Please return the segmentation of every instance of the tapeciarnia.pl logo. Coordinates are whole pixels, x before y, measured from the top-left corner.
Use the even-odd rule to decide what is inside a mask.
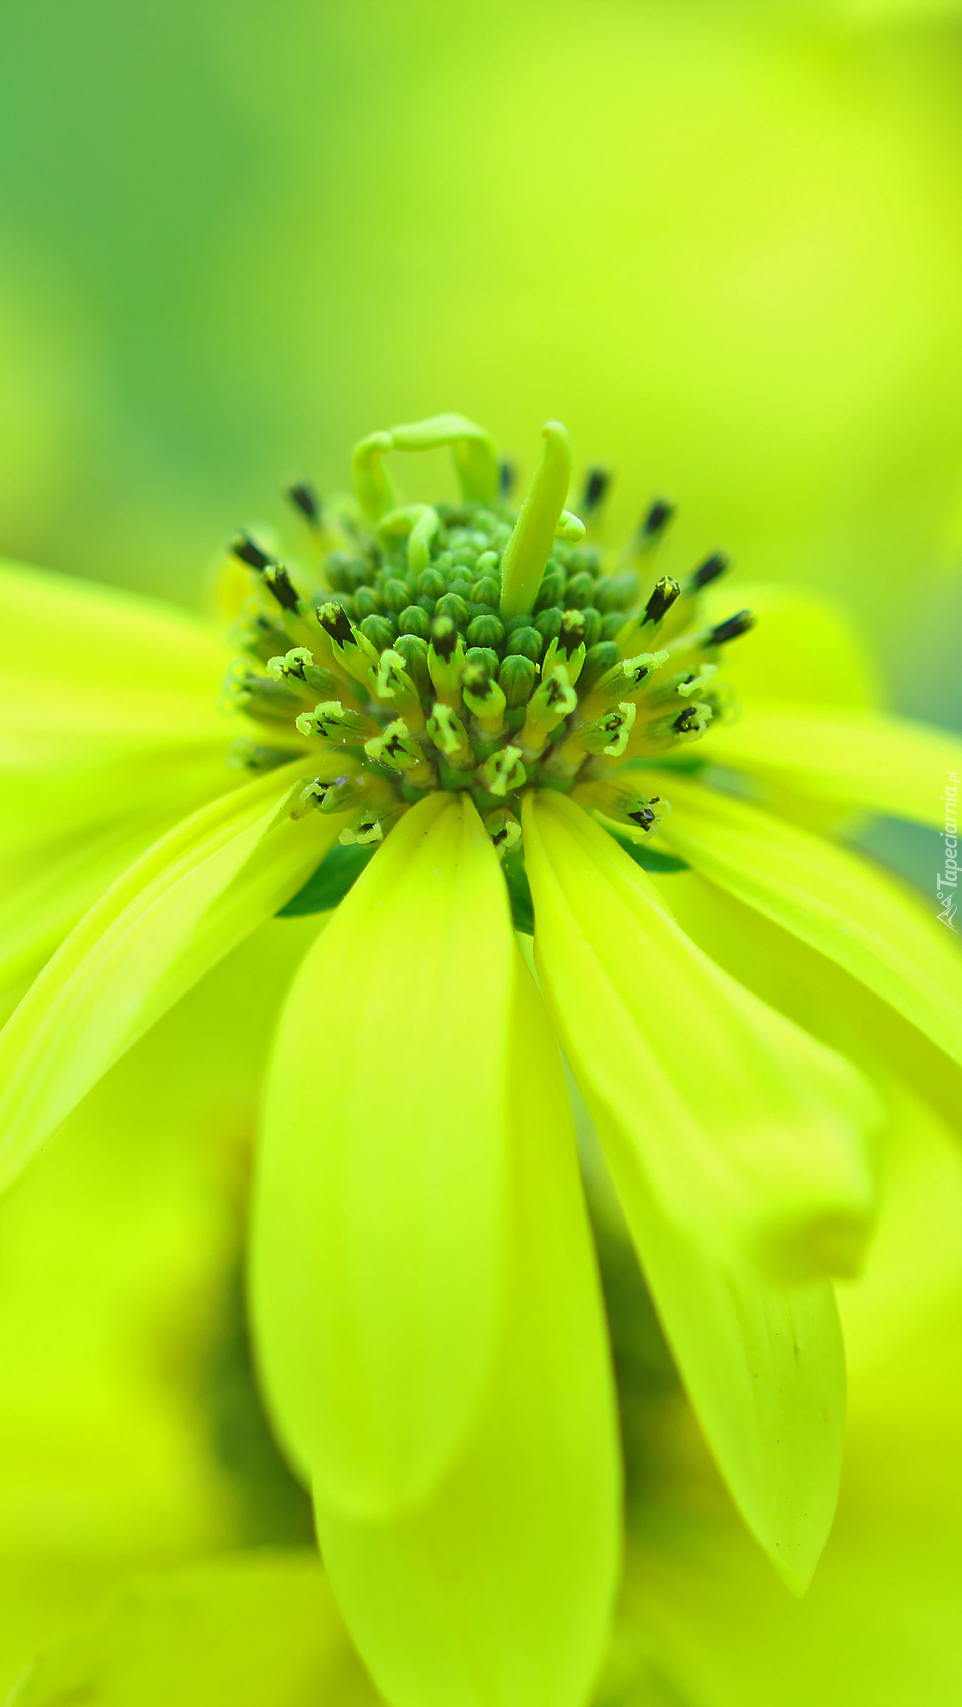
[[[955,930],[955,917],[957,909],[958,869],[958,822],[957,815],[958,777],[956,771],[946,771],[946,787],[941,797],[944,804],[944,828],[941,833],[944,846],[943,853],[943,871],[939,872],[936,879],[937,898],[941,909],[936,917],[949,928]]]

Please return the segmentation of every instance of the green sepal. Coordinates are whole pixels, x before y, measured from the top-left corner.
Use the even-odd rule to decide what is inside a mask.
[[[681,858],[631,841],[615,834],[606,823],[604,827],[618,844],[632,860],[645,870],[662,874],[670,873],[690,869],[688,862]]]
[[[344,846],[337,842],[302,887],[275,915],[280,918],[296,917],[328,911],[336,907],[360,875],[375,851],[377,844],[366,846],[356,844]]]
[[[504,856],[503,865],[510,900],[513,927],[516,931],[530,936],[534,935],[534,912],[532,896],[522,853],[518,851]]]

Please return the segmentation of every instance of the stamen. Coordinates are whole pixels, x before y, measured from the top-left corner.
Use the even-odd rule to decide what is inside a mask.
[[[432,741],[451,766],[457,769],[473,768],[475,757],[462,722],[449,706],[437,702],[427,723],[427,731]]]
[[[644,546],[650,548],[663,537],[676,512],[676,507],[666,499],[658,498],[651,505],[638,530],[640,539]]]
[[[518,746],[509,745],[492,754],[479,768],[476,774],[479,786],[495,797],[502,797],[522,787],[528,778]]]
[[[594,467],[588,471],[586,478],[580,507],[585,517],[591,517],[602,505],[610,488],[611,476],[609,471],[600,467]]]
[[[516,817],[508,809],[497,809],[484,817],[483,821],[498,854],[502,859],[520,845],[522,838],[522,827]]]
[[[746,633],[754,626],[755,620],[753,613],[745,608],[710,630],[705,642],[705,646],[720,646]]]
[[[519,743],[526,761],[534,758],[541,753],[549,737],[562,721],[577,709],[577,698],[564,665],[558,664],[548,679],[535,691],[529,703]]]
[[[431,787],[436,783],[435,773],[411,734],[404,719],[397,719],[386,727],[381,733],[365,742],[364,750],[369,757],[386,765],[402,774],[406,780],[419,789]]]
[[[714,553],[692,572],[688,585],[688,592],[693,593],[702,589],[726,573],[730,566],[730,559],[726,553],[718,551]]]
[[[366,714],[344,707],[341,701],[329,701],[317,705],[312,712],[299,715],[295,721],[296,728],[306,736],[315,735],[339,745],[359,745],[374,733],[379,733],[378,726]]]
[[[432,624],[430,644],[428,648],[428,671],[438,699],[455,710],[459,709],[461,701],[460,681],[464,660],[464,648],[461,636],[453,621],[447,616],[441,616]]]
[[[320,497],[312,482],[306,476],[299,476],[290,481],[285,488],[285,495],[300,513],[311,528],[316,529],[320,524],[322,507]]]
[[[227,548],[230,553],[250,567],[259,572],[263,572],[274,560],[270,554],[258,544],[251,533],[245,529],[239,529],[230,538]]]
[[[654,639],[666,616],[681,592],[680,584],[666,575],[657,582],[643,611],[630,618],[619,631],[616,638],[623,655],[633,652],[641,641]]]

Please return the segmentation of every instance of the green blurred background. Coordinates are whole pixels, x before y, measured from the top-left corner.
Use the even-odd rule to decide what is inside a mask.
[[[279,477],[306,466],[325,490],[344,483],[351,440],[374,427],[453,407],[484,420],[525,469],[547,414],[569,421],[580,457],[616,468],[615,521],[628,526],[649,494],[662,489],[683,505],[676,546],[682,557],[725,543],[744,571],[837,588],[861,611],[884,652],[889,690],[902,708],[955,722],[962,714],[952,641],[962,622],[957,564],[962,546],[962,34],[958,4],[930,0],[738,1],[731,0],[142,0],[8,0],[0,15],[0,548],[26,559],[199,602],[215,545],[237,520],[277,519]]]

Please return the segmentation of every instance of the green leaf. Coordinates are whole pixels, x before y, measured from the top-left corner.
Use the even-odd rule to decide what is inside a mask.
[[[375,851],[375,846],[345,845],[336,842],[300,890],[275,915],[280,918],[295,917],[332,910],[343,899],[366,866]]]
[[[503,868],[507,884],[512,915],[512,921],[515,931],[530,936],[534,935],[534,914],[532,897],[522,852],[518,851],[506,856],[503,862]]]

